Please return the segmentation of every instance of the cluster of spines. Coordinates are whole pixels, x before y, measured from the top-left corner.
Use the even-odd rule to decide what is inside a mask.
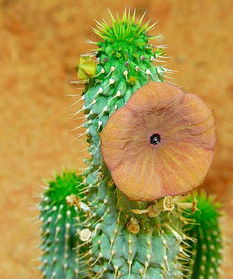
[[[49,181],[47,190],[46,190],[40,203],[40,219],[42,223],[41,232],[41,236],[42,240],[41,247],[43,254],[41,258],[42,263],[41,267],[43,278],[48,279],[72,279],[85,278],[81,275],[84,266],[79,257],[79,252],[77,249],[78,242],[77,227],[82,221],[78,207],[67,205],[67,196],[72,195],[77,195],[82,185],[82,178],[77,176],[74,172],[64,172],[61,176],[57,175],[53,181]]]
[[[157,24],[155,23],[151,25],[150,20],[144,24],[142,24],[144,19],[145,13],[143,15],[140,19],[136,20],[136,9],[132,14],[129,8],[128,13],[126,9],[125,10],[122,17],[117,16],[116,20],[110,11],[109,12],[112,22],[112,26],[110,27],[103,19],[101,23],[97,21],[96,20],[98,28],[94,28],[94,32],[100,37],[104,40],[108,41],[112,41],[118,39],[124,40],[127,39],[132,41],[134,37],[136,37],[142,33],[143,32],[148,32]]]

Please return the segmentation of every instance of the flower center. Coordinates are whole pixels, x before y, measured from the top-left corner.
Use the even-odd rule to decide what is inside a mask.
[[[159,134],[156,133],[154,134],[150,137],[150,143],[154,145],[158,145],[161,141],[161,138]]]

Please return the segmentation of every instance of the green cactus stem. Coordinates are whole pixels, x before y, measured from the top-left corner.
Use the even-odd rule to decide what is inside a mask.
[[[47,190],[46,190],[40,203],[40,218],[42,222],[42,229],[41,233],[42,241],[41,247],[43,254],[41,259],[42,263],[41,267],[43,276],[46,279],[62,279],[66,278],[69,279],[82,278],[80,272],[85,268],[79,257],[79,252],[76,248],[78,244],[77,229],[79,223],[82,222],[82,216],[77,212],[79,211],[77,206],[70,206],[76,202],[74,201],[81,202],[82,195],[80,196],[79,194],[82,189],[82,177],[77,175],[73,172],[64,172],[61,176],[57,175],[53,181],[49,181]],[[79,195],[80,200],[76,200]]]
[[[219,267],[222,259],[221,255],[222,243],[221,233],[219,223],[220,211],[219,213],[220,204],[215,201],[213,197],[209,196],[209,198],[203,191],[199,194],[195,193],[190,195],[186,199],[188,203],[196,201],[196,206],[197,210],[190,216],[193,220],[193,224],[189,224],[186,229],[189,236],[196,239],[196,242],[190,243],[190,250],[192,258],[189,264],[193,268],[189,268],[188,277],[186,278],[197,279],[217,279],[219,275]],[[187,214],[191,214],[190,209],[189,208]]]
[[[136,22],[135,15],[125,14],[116,20],[112,17],[112,26],[108,26],[105,22],[99,23],[99,28],[94,31],[103,39],[96,44],[98,47],[96,57],[96,74],[88,80],[83,95],[84,103],[83,110],[86,115],[85,127],[91,158],[88,162],[88,166],[84,172],[87,195],[85,201],[91,210],[91,215],[87,218],[85,223],[92,233],[92,246],[90,252],[86,254],[86,259],[90,261],[90,266],[95,275],[93,278],[118,278],[122,279],[129,278],[133,279],[142,278],[181,278],[183,268],[181,259],[188,258],[185,252],[186,246],[186,240],[190,239],[181,231],[184,224],[179,208],[174,205],[171,210],[161,207],[160,211],[158,204],[166,202],[166,198],[154,203],[138,202],[129,201],[115,186],[100,153],[100,141],[99,134],[109,118],[116,110],[125,105],[134,92],[151,80],[163,82],[163,75],[167,70],[156,63],[163,53],[160,47],[153,46],[150,41],[153,37],[149,36],[148,31],[154,26],[149,26],[149,23],[142,24],[142,18]],[[155,208],[156,213],[150,213],[151,208]],[[147,213],[138,213],[143,211]]]

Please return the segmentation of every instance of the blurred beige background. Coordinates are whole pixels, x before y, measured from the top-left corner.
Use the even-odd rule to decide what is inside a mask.
[[[110,0],[49,0],[40,1],[20,0],[0,0],[0,149],[0,181],[1,185],[0,204],[1,243],[0,248],[0,278],[23,279],[39,278],[37,257],[41,254],[37,248],[39,241],[39,224],[33,225],[33,218],[37,215],[35,194],[41,192],[42,178],[50,178],[54,172],[72,167],[77,169],[83,166],[81,159],[87,156],[85,138],[80,141],[73,141],[78,131],[71,132],[74,127],[80,125],[80,121],[71,120],[69,115],[81,106],[70,106],[79,97],[66,97],[70,94],[78,94],[79,91],[69,84],[70,80],[76,79],[75,66],[80,54],[88,51],[92,47],[84,42],[88,39],[97,39],[90,27],[95,25],[94,19],[109,18],[107,8],[114,12],[122,12],[123,7],[136,8],[139,17],[147,9],[146,19],[160,22],[154,30],[155,34],[163,33],[162,42],[168,45],[167,54],[173,58],[168,61],[168,67],[177,70],[172,81],[181,86],[187,91],[195,93],[202,97],[213,111],[216,118],[219,136],[218,147],[212,168],[204,185],[209,192],[216,194],[218,199],[222,201],[226,212],[223,229],[228,249],[223,266],[223,278],[233,278],[230,257],[233,232],[229,231],[233,224],[233,113],[233,6],[231,0],[169,0],[134,0],[128,1]]]

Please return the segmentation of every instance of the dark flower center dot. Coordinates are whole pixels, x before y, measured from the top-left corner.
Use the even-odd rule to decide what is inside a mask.
[[[153,134],[150,138],[150,143],[154,145],[158,145],[161,141],[161,136],[158,134],[157,133]]]

